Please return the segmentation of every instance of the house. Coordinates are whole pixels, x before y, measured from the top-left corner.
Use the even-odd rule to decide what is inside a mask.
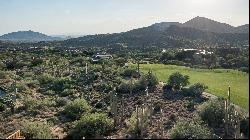
[[[112,59],[113,58],[112,55],[104,54],[95,54],[97,55],[93,55],[91,59],[93,63],[94,62],[99,62],[100,60],[107,59]]]

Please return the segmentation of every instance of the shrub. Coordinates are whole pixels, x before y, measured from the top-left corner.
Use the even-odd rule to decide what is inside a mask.
[[[130,88],[131,88],[129,83],[126,83],[125,82],[121,83],[118,87],[117,92],[122,93],[129,93],[130,92]]]
[[[25,121],[22,125],[22,126],[21,130],[24,135],[26,139],[52,139],[53,137],[52,133],[51,135],[51,130],[49,128],[50,126],[46,123],[36,121],[38,122],[31,122]]]
[[[249,73],[249,68],[247,67],[240,67],[239,70],[243,72]]]
[[[40,111],[46,109],[48,108],[46,107],[51,107],[56,105],[55,101],[50,99],[37,100],[30,97],[26,97],[24,100],[24,109],[29,112],[35,115],[36,114]]]
[[[205,126],[197,122],[190,120],[191,121],[183,120],[179,120],[176,124],[170,131],[170,138],[173,139],[207,139],[212,138],[212,134],[210,130]]]
[[[154,75],[153,74],[153,73],[149,71],[147,75],[146,73],[146,76],[145,76],[147,80],[147,86],[151,89],[155,89],[156,85],[158,84],[158,80],[156,76]]]
[[[61,106],[63,106],[67,104],[67,99],[65,99],[60,97],[55,100],[56,104],[56,105],[60,107]]]
[[[53,77],[49,74],[46,73],[38,77],[38,79],[39,83],[43,85],[52,84],[54,79],[54,77]]]
[[[149,89],[154,89],[158,83],[158,81],[155,75],[154,75],[150,73],[149,74],[141,76],[139,80],[135,82],[132,86],[132,91],[133,93],[137,93],[140,92],[145,91],[146,87],[148,86]],[[130,88],[131,88],[130,82],[126,83],[124,82],[120,84],[118,88],[118,92],[121,93],[128,93],[130,92]]]
[[[60,121],[57,117],[53,116],[53,117],[47,119],[47,123],[55,125],[60,123]]]
[[[111,132],[113,128],[113,124],[112,119],[108,118],[109,117],[105,114],[101,113],[95,113],[93,114],[87,114],[82,117],[79,121],[77,121],[75,126],[70,132],[70,137],[74,139],[81,139],[82,137],[91,138],[92,138],[98,135],[107,135]]]
[[[249,117],[245,118],[240,121],[240,129],[241,133],[242,133],[249,138]]]
[[[5,63],[6,67],[8,70],[12,70],[16,68],[17,68],[17,61],[11,60],[10,60]]]
[[[181,73],[177,72],[174,73],[169,76],[168,83],[168,85],[172,86],[173,88],[178,90],[185,86],[187,86],[189,83],[189,76],[187,75],[182,75]]]
[[[169,99],[169,100],[174,98],[175,94],[174,91],[167,91],[169,92],[164,92],[163,94],[164,98]]]
[[[37,114],[40,109],[41,109],[40,106],[39,106],[37,101],[30,97],[28,97],[24,99],[24,103],[22,104],[24,104],[24,108],[25,110],[34,114]]]
[[[55,95],[55,91],[51,90],[46,90],[44,94],[47,95]]]
[[[146,89],[148,81],[147,80],[145,76],[143,76],[138,80],[140,81],[135,82],[133,86],[133,92],[136,93],[142,91],[144,91]]]
[[[177,119],[176,115],[173,113],[167,118],[170,120],[175,122]]]
[[[188,101],[185,105],[185,107],[188,108],[186,109],[190,111],[194,110],[194,105],[195,105],[194,101]]]
[[[120,57],[116,59],[115,60],[116,65],[121,66],[121,67],[124,66],[127,61],[127,59],[122,57]]]
[[[4,111],[5,109],[6,108],[4,104],[0,102],[0,112]]]
[[[188,88],[188,93],[187,91],[186,95],[194,97],[200,97],[205,90],[205,89],[209,88],[207,86],[202,83],[196,83],[192,85]]]
[[[26,82],[26,85],[30,88],[38,88],[39,82],[36,80],[28,80],[30,81]]]
[[[155,112],[159,112],[161,108],[163,103],[159,101],[155,102],[154,103],[154,110]]]
[[[148,118],[150,111],[148,108],[144,109],[144,113],[142,113],[142,111],[139,107],[138,109],[138,117],[140,120],[141,121],[137,123],[137,112],[135,111],[134,111],[129,119],[130,124],[129,131],[138,136],[142,135],[141,134],[142,129],[147,130],[147,128],[149,124],[149,120]]]
[[[76,93],[76,90],[74,89],[65,89],[59,94],[64,97],[70,95],[72,95]]]
[[[209,126],[214,127],[218,127],[223,124],[223,120],[225,115],[224,107],[224,103],[223,100],[213,99],[215,100],[210,100],[201,105],[198,110],[198,113],[202,120],[208,124]]]
[[[37,66],[43,63],[43,59],[39,58],[37,58],[31,61],[31,67]]]
[[[63,77],[59,78],[55,78],[53,82],[53,86],[50,88],[53,90],[57,93],[63,92],[64,89],[70,88],[70,79],[66,77]]]
[[[16,87],[17,88],[19,92],[26,91],[28,88],[24,82],[17,82]]]
[[[90,111],[90,107],[85,99],[75,99],[75,100],[70,102],[64,107],[64,111],[63,111],[67,117],[69,117],[71,119],[76,120],[74,119],[79,119],[80,117],[83,113],[88,113],[86,112]]]
[[[6,66],[4,63],[0,61],[0,70],[3,70]]]
[[[98,83],[96,89],[97,91],[107,93],[111,91],[112,89],[112,83],[110,82],[106,82],[104,83],[103,81],[102,83]]]
[[[95,107],[96,109],[100,109],[104,107],[104,103],[102,102],[97,102],[95,105]]]
[[[173,87],[170,85],[167,84],[163,86],[163,91],[166,92],[171,91]]]
[[[7,73],[3,71],[0,70],[0,79],[7,79],[8,77]]]
[[[137,69],[134,69],[128,68],[124,70],[123,73],[121,73],[122,76],[126,77],[130,77],[133,76],[131,77],[137,78],[139,74],[138,73],[136,70]]]

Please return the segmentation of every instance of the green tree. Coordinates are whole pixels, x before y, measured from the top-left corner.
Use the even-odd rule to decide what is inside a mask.
[[[178,72],[174,72],[176,73],[171,74],[168,79],[167,83],[169,83],[167,84],[173,87],[173,88],[178,90],[185,86],[187,86],[189,83],[189,76],[187,75],[182,75],[182,74]]]
[[[208,124],[209,126],[214,127],[218,127],[223,124],[223,120],[225,116],[225,113],[224,104],[223,100],[217,99],[213,99],[215,100],[210,100],[201,105],[198,110],[198,113],[202,120]]]

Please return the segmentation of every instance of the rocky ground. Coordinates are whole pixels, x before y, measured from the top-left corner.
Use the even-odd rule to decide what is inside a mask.
[[[192,118],[196,111],[196,107],[192,110],[187,109],[185,105],[190,99],[188,97],[184,97],[178,94],[174,94],[172,98],[168,99],[163,96],[162,85],[158,85],[154,92],[149,92],[148,97],[144,94],[132,95],[123,95],[124,101],[124,121],[120,122],[118,127],[116,131],[111,135],[104,138],[117,138],[115,139],[133,138],[134,136],[128,131],[129,125],[129,119],[133,111],[135,111],[135,105],[141,106],[142,103],[146,105],[152,105],[156,102],[161,103],[162,115],[159,111],[153,112],[150,120],[149,127],[144,129],[144,138],[168,138],[169,131],[174,125],[175,121],[179,118]],[[59,121],[51,127],[52,134],[57,138],[65,138],[67,135],[67,131],[71,128],[70,124],[63,116],[59,115],[61,108],[56,108],[52,107],[47,109],[44,111],[40,112],[35,116],[31,116],[27,114],[24,110],[20,111],[17,110],[12,116],[10,110],[3,114],[2,112],[0,115],[1,119],[0,130],[0,137],[5,138],[17,130],[20,129],[20,125],[23,120],[38,121],[45,121],[51,118],[56,117]],[[33,92],[32,96],[38,100],[42,100],[46,97],[34,91]],[[22,103],[17,100],[16,108],[22,107]],[[119,101],[118,106],[120,112],[121,110],[121,105]],[[161,115],[163,120],[161,121]]]

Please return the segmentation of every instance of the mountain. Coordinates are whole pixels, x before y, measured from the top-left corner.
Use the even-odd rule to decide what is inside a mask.
[[[64,40],[68,39],[80,37],[85,35],[50,35],[51,37],[55,37],[64,39]]]
[[[225,23],[221,23],[204,17],[200,17],[198,16],[182,24],[183,27],[188,27],[197,29],[205,31],[213,32],[218,33],[248,33],[249,31],[249,25],[247,24],[242,26],[236,27],[230,25]]]
[[[172,25],[174,25],[181,26],[182,24],[178,22],[162,22],[160,23],[156,23],[152,25],[155,30],[161,31],[165,30]]]
[[[249,33],[249,24],[244,24],[246,25],[239,26],[235,28],[235,32],[240,33]]]
[[[26,42],[32,42],[47,41],[62,40],[62,38],[57,37],[53,37],[37,32],[35,32],[30,30],[28,31],[22,31],[14,32],[2,35],[1,37],[0,35],[0,40],[8,41],[12,41],[17,42],[15,41]]]
[[[124,44],[128,46],[145,46],[172,47],[198,47],[205,43],[206,44],[224,44],[228,43],[241,45],[249,43],[249,32],[247,31],[248,25],[237,27],[229,26],[231,25],[221,23],[205,18],[197,17],[183,24],[176,22],[167,22],[157,23],[150,26],[131,30],[126,32],[109,34],[89,35],[77,38],[74,38],[63,41],[62,45],[84,46],[88,47],[95,46],[103,47],[110,46],[117,46],[117,44]],[[197,26],[194,25],[197,24]]]

